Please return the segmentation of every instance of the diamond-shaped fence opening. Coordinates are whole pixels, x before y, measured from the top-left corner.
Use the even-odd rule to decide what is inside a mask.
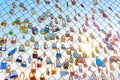
[[[19,80],[99,80],[120,80],[120,54],[119,56],[120,48],[120,42],[119,44],[120,36],[120,16],[119,12],[120,2],[119,0],[113,1],[115,0],[1,0],[0,3],[0,80],[14,80],[12,79]]]

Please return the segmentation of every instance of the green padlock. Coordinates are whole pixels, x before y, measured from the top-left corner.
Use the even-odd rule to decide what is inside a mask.
[[[13,35],[13,30],[10,30],[8,34],[11,35]]]

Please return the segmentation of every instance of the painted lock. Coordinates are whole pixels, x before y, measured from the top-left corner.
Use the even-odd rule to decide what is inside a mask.
[[[48,58],[47,56],[46,60],[46,64],[52,64],[52,61],[49,56]]]
[[[6,69],[7,67],[7,63],[5,59],[4,58],[0,64],[0,69]]]
[[[62,54],[60,53],[60,49],[58,49],[56,54],[56,58],[62,58]]]
[[[7,42],[8,35],[6,34],[4,34],[2,38],[2,44],[6,44]]]
[[[1,24],[2,26],[6,26],[7,24],[6,20],[4,20]]]
[[[45,77],[46,76],[42,73],[40,76],[40,80],[46,80]]]
[[[19,52],[25,52],[25,48],[23,44],[22,43],[19,47]]]
[[[69,66],[70,70],[70,76],[74,76],[75,75],[75,71],[72,65]]]
[[[7,62],[12,62],[13,60],[13,56],[11,55],[7,57]]]
[[[38,54],[37,51],[34,51],[32,55],[33,59],[37,59],[38,58]]]
[[[56,68],[54,63],[52,63],[51,66],[51,71],[52,75],[56,74],[57,72]]]
[[[73,6],[76,5],[76,1],[75,0],[71,0],[71,2]]]
[[[15,35],[13,35],[11,42],[11,44],[16,44],[16,42],[17,36]]]
[[[61,67],[61,63],[59,59],[56,59],[56,67],[60,68]]]
[[[33,73],[29,73],[29,79],[32,80],[37,80],[35,74]]]
[[[5,70],[6,73],[10,73],[10,65],[7,65],[6,72]]]
[[[17,57],[16,62],[21,63],[22,61],[22,56],[18,56],[18,59]]]
[[[32,29],[32,34],[37,35],[38,33],[38,28],[34,27]]]
[[[9,77],[11,78],[9,79],[13,79],[18,77],[18,72],[17,74],[16,70],[12,70],[10,73]]]
[[[31,71],[33,74],[36,73],[36,65],[35,60],[33,63],[32,61]]]
[[[46,74],[46,75],[50,75],[49,67],[48,69],[47,67]]]
[[[69,55],[71,55],[71,49],[67,48],[66,50],[66,54]]]
[[[42,67],[42,63],[41,60],[37,60],[37,68],[41,68]]]
[[[61,42],[65,42],[66,39],[65,38],[63,34],[61,37]]]
[[[26,40],[25,42],[25,46],[28,47],[30,46],[30,44],[29,40]]]
[[[27,66],[27,65],[26,61],[23,61],[20,66],[24,68],[28,67]]]

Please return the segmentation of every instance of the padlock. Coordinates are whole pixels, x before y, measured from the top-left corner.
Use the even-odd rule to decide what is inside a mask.
[[[103,48],[102,43],[100,41],[99,46],[102,50]]]
[[[11,29],[8,33],[9,35],[13,35],[13,30]]]
[[[7,21],[5,20],[0,24],[5,27],[7,25]]]
[[[96,57],[94,51],[91,51],[91,55],[93,59],[94,58]]]
[[[66,50],[66,54],[69,55],[71,55],[71,49],[67,48]]]
[[[74,76],[75,72],[75,71],[72,65],[69,66],[70,70],[70,76]]]
[[[48,49],[48,47],[47,42],[44,42],[44,49]]]
[[[93,5],[97,6],[96,5],[98,4],[98,1],[97,0],[93,0]]]
[[[46,75],[50,75],[49,67],[48,69],[47,67],[46,74]]]
[[[51,74],[53,75],[57,74],[57,71],[54,63],[52,63],[51,66]]]
[[[66,40],[63,34],[61,37],[61,42],[65,42]]]
[[[99,53],[100,52],[98,48],[99,47],[95,47],[96,54],[97,53]]]
[[[17,57],[16,62],[21,63],[22,63],[22,56],[18,56],[18,59]]]
[[[30,46],[30,44],[29,40],[26,40],[25,42],[25,46],[28,47]]]
[[[58,57],[56,60],[56,67],[60,68],[61,67],[61,63]]]
[[[39,42],[37,41],[35,41],[34,45],[34,49],[37,50],[39,49]]]
[[[68,69],[69,63],[70,62],[66,59],[63,64],[63,68],[66,69]]]
[[[21,24],[20,17],[19,17],[15,20],[15,24],[20,25]]]
[[[61,44],[61,48],[62,50],[66,50],[66,48],[64,44]]]
[[[25,18],[24,21],[25,24],[28,24],[30,22],[28,18]]]
[[[31,71],[32,73],[36,73],[36,65],[35,61],[32,62]]]
[[[28,67],[27,66],[27,65],[26,61],[23,61],[20,66],[24,68]]]
[[[56,43],[52,43],[52,49],[55,50],[57,49],[57,47]]]
[[[17,74],[16,70],[12,70],[10,73],[9,78],[12,79],[18,78],[18,72]]]
[[[84,68],[87,68],[88,66],[86,62],[83,63]]]
[[[32,59],[30,55],[28,58],[28,63],[31,64],[32,63]]]
[[[73,6],[76,5],[76,1],[75,0],[71,0],[71,2]]]
[[[69,16],[67,14],[66,16],[66,20],[69,24],[71,21],[71,20]]]
[[[87,76],[85,71],[82,75],[82,79],[85,79]]]
[[[31,8],[31,14],[34,15],[36,13],[34,8]]]
[[[70,36],[68,40],[72,42],[74,41],[74,40],[73,36]]]
[[[33,27],[32,30],[32,34],[37,35],[38,33],[38,28],[37,27]]]
[[[84,58],[88,58],[88,56],[86,52],[84,50],[82,54]]]
[[[50,4],[50,1],[48,1],[44,0],[46,4]]]
[[[81,66],[80,64],[78,69],[81,74],[83,71],[82,64]]]
[[[12,2],[12,8],[16,8],[16,3],[14,2]]]
[[[70,37],[70,34],[68,30],[65,35],[66,37]]]
[[[41,68],[42,67],[42,63],[41,60],[37,60],[37,68]]]
[[[60,49],[57,49],[56,58],[62,58],[62,53],[61,55]]]
[[[49,56],[48,58],[47,56],[46,60],[46,64],[52,64],[52,61]]]
[[[80,57],[79,56],[77,51],[76,49],[73,53],[73,57],[76,58]]]
[[[79,34],[82,34],[83,33],[80,28],[78,28]]]
[[[90,37],[91,39],[95,39],[95,36],[91,33],[90,32]]]
[[[74,77],[76,79],[80,78],[79,77],[78,72],[79,71],[75,70]]]
[[[55,23],[58,24],[60,23],[58,21],[56,17],[55,19]]]
[[[24,72],[21,72],[20,75],[20,80],[27,80],[27,79]]]
[[[25,8],[24,3],[20,3],[19,6],[20,8],[24,8],[24,6]]]
[[[40,76],[40,80],[46,80],[45,75],[42,73]]]
[[[10,9],[9,12],[9,14],[13,15],[14,13],[14,9]]]
[[[4,34],[2,38],[2,45],[6,44],[7,43],[8,35],[6,34]]]
[[[10,73],[10,65],[7,65],[6,70],[5,72],[8,73]]]
[[[82,28],[83,32],[87,32],[87,29],[86,29],[84,24],[82,24]]]
[[[4,58],[0,64],[0,69],[6,69],[7,67],[7,63],[5,59]]]
[[[25,48],[23,44],[21,44],[19,48],[19,52],[25,52]]]
[[[44,36],[45,32],[43,28],[42,28],[41,27],[40,34],[43,34]]]
[[[70,28],[70,32],[74,32],[74,30],[71,26]]]
[[[62,19],[62,27],[66,27],[66,23],[65,19]]]
[[[11,55],[7,57],[7,62],[12,62],[13,60],[13,55]]]
[[[29,73],[29,79],[32,80],[37,80],[35,74],[33,73]]]
[[[37,51],[33,51],[32,57],[33,59],[37,59],[38,58],[38,54]]]
[[[13,35],[11,42],[11,44],[16,44],[16,42],[17,36],[15,35]]]
[[[63,68],[62,66],[60,69],[60,77],[64,77],[66,75],[70,73],[64,69]]]

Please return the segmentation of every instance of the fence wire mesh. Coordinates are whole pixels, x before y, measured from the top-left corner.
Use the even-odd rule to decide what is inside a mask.
[[[120,78],[120,38],[120,7],[120,0],[0,0],[0,80],[119,80]]]

